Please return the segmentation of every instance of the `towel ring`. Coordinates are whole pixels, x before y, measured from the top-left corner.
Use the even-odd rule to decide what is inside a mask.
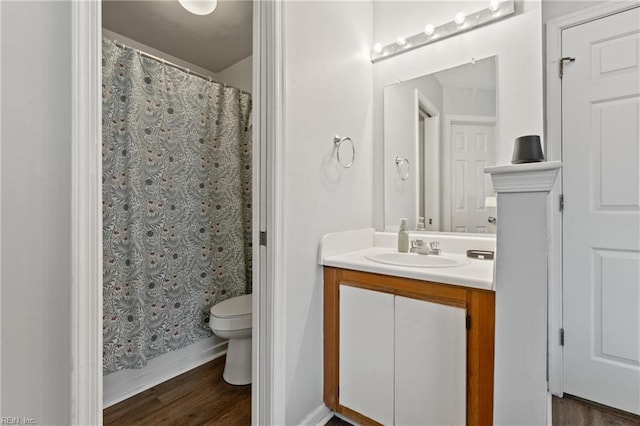
[[[345,168],[350,168],[353,164],[355,157],[355,147],[350,137],[340,137],[336,135],[334,138],[334,143],[336,147],[336,154],[338,162]],[[346,141],[350,141],[349,142],[351,146],[352,153],[352,157],[350,162],[346,164],[341,160],[340,155],[340,150],[341,144]]]
[[[398,169],[398,173],[402,181],[406,181],[408,179],[410,171],[410,163],[408,159],[406,158],[402,158],[398,156],[395,157],[395,162]],[[402,168],[403,164],[406,164],[406,172],[402,173]]]

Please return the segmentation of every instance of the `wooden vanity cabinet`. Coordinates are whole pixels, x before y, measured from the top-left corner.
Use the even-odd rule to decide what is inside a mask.
[[[491,425],[493,421],[493,401],[495,298],[491,291],[329,267],[324,267],[324,401],[329,408],[363,424],[416,424],[465,423],[469,425]]]

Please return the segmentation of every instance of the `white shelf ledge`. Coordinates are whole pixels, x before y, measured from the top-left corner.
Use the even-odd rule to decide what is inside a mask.
[[[497,193],[530,192],[549,192],[553,187],[558,171],[562,166],[562,161],[553,161],[549,162],[544,162],[508,165],[488,167],[484,169],[485,173],[489,173],[492,179],[494,188]]]

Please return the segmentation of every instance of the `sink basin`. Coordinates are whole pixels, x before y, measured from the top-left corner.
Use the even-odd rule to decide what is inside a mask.
[[[393,251],[383,251],[381,252],[368,253],[364,256],[370,260],[375,262],[398,266],[426,268],[437,268],[456,267],[470,263],[465,257],[454,257],[446,255],[423,255],[412,253],[401,253]]]

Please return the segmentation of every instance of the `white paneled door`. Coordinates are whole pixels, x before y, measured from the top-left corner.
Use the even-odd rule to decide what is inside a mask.
[[[495,155],[495,126],[484,124],[451,124],[450,136],[451,164],[450,168],[451,178],[451,232],[495,233],[495,224],[489,222],[489,218],[497,216],[495,207],[485,207],[485,196],[494,195],[489,175],[484,173],[484,167],[493,166]]]
[[[563,370],[564,392],[640,415],[640,72],[640,7],[564,30],[562,34],[562,57],[576,58],[574,62],[565,61],[562,85],[563,143],[563,188],[565,203],[563,219],[563,319],[565,338]]]

